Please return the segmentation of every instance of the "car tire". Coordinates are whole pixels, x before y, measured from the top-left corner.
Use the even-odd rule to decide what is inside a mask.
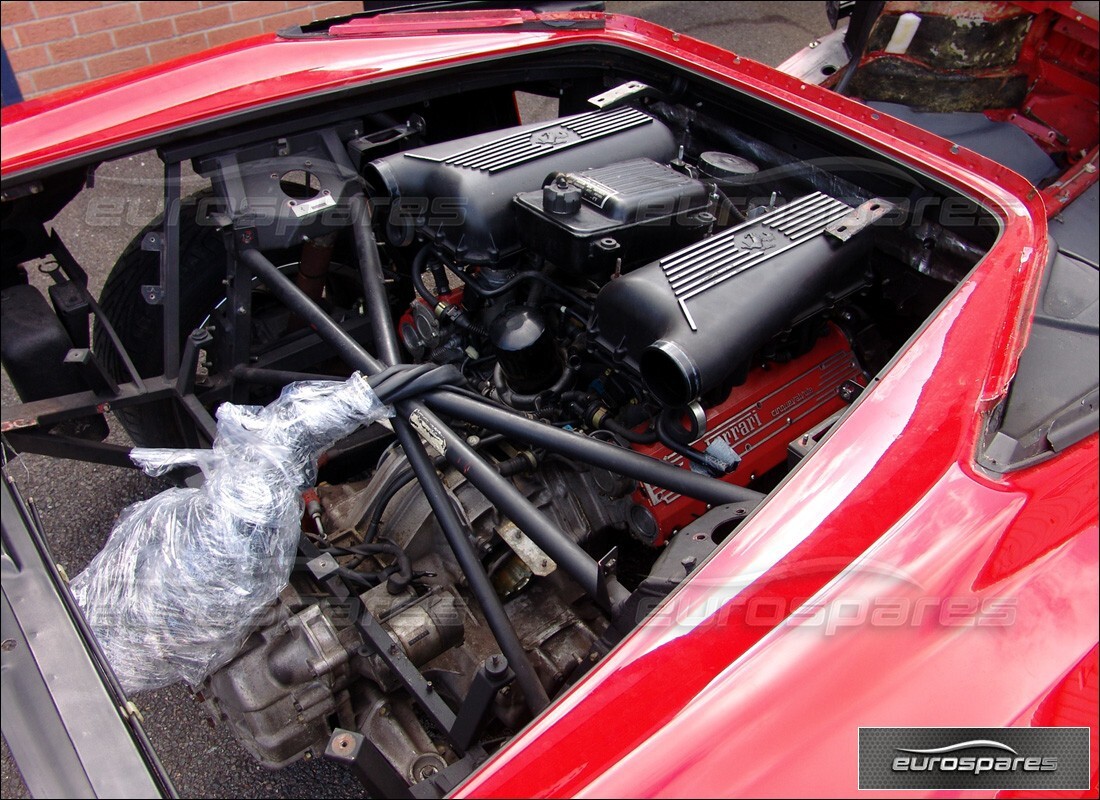
[[[128,245],[110,272],[101,294],[100,303],[104,314],[114,328],[142,378],[160,375],[164,370],[163,355],[164,343],[163,306],[148,304],[142,294],[142,285],[159,285],[160,266],[158,252],[142,250],[141,244],[146,235],[163,230],[162,214],[144,228]],[[179,234],[180,297],[179,302],[181,347],[188,334],[205,319],[224,294],[222,279],[225,275],[226,255],[222,237],[216,228],[198,219],[199,208],[213,195],[205,191],[186,198],[181,204]],[[197,444],[195,422],[172,400],[166,399],[115,410],[115,415],[136,445],[146,447],[183,447]],[[129,380],[123,363],[102,326],[96,323],[94,333],[94,348],[105,368],[119,380]]]

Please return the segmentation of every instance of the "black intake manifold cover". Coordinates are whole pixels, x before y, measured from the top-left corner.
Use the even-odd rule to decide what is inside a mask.
[[[392,244],[409,244],[416,233],[425,236],[456,259],[473,264],[492,265],[521,249],[512,199],[519,193],[541,187],[549,174],[556,171],[574,172],[642,156],[666,162],[677,152],[672,133],[663,123],[635,108],[623,107],[608,111],[596,111],[417,148],[370,162],[369,182],[377,189],[386,189],[394,206],[388,214],[387,236]]]
[[[857,210],[819,191],[665,257],[605,285],[597,297],[597,322],[602,346],[638,368],[645,384],[658,400],[670,406],[684,406],[721,383],[747,363],[753,353],[836,286],[849,285],[858,272],[871,237],[857,234],[892,206],[881,200],[871,200]]]

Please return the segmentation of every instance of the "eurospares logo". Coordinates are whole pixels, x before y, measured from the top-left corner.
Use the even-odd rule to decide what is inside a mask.
[[[899,756],[894,759],[892,770],[896,772],[927,772],[935,771],[979,774],[992,771],[1007,773],[1019,771],[1055,771],[1059,760],[1055,757],[1023,757],[1014,749],[996,740],[972,740],[940,748],[920,749],[896,748],[900,752],[915,754],[915,756]],[[996,749],[1008,753],[1012,756],[985,756],[963,755],[968,751]]]
[[[1090,728],[859,728],[859,789],[995,789],[1068,790],[1089,788],[1089,766]]]

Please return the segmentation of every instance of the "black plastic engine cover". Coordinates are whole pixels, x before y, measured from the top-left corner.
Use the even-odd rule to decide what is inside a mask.
[[[608,111],[597,111],[441,143],[407,151],[370,162],[369,183],[389,193],[392,205],[387,217],[387,237],[393,245],[410,245],[416,233],[427,237],[457,259],[473,264],[494,264],[518,251],[521,245],[512,201],[516,194],[541,187],[551,172],[574,172],[643,156],[664,162],[674,157],[676,148],[672,133],[664,124],[636,108],[624,107]]]
[[[656,248],[667,249],[685,245],[701,237],[715,220],[708,212],[710,202],[708,187],[700,181],[647,158],[638,158],[576,173],[557,173],[543,190],[520,193],[515,200],[520,221],[520,236],[525,244],[557,265],[588,275],[607,275],[618,259],[628,269],[647,260]],[[576,198],[573,203],[561,200],[568,192]]]
[[[854,210],[843,202],[816,192],[769,213],[690,246],[608,283],[599,292],[596,307],[600,343],[615,355],[636,366],[648,388],[658,400],[670,406],[684,406],[746,366],[752,354],[835,287],[850,286],[859,271],[860,255],[870,243],[869,237],[856,234],[845,224]]]

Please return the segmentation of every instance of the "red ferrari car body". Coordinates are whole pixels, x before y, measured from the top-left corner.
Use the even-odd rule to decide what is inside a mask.
[[[1042,190],[995,162],[848,98],[650,23],[616,15],[574,14],[569,19],[599,19],[600,27],[523,29],[531,15],[493,11],[472,28],[469,16],[438,14],[413,34],[400,24],[337,28],[322,42],[261,37],[4,109],[2,167],[5,183],[35,176],[92,155],[104,157],[266,107],[384,81],[522,53],[588,44],[643,53],[781,107],[955,188],[992,213],[1001,229],[993,246],[820,446],[695,573],[600,663],[457,789],[456,796],[854,796],[858,789],[858,728],[873,726],[1088,726],[1091,731],[1091,796],[1097,794],[1097,632],[1100,628],[1098,518],[1100,443],[1095,432],[1046,460],[1002,474],[978,464],[990,415],[1006,397],[1028,338],[1042,275],[1053,253],[1049,219],[1096,182],[1097,149],[1078,157],[1058,180]]]

